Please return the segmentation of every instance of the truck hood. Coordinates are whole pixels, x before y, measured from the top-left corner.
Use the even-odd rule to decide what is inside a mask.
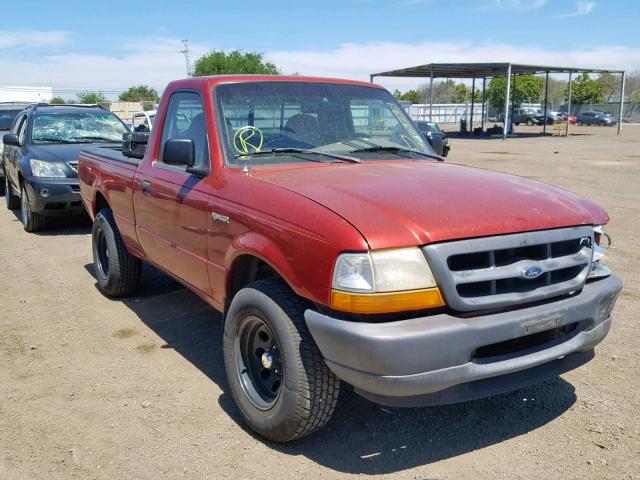
[[[607,213],[595,203],[562,189],[539,182],[511,175],[447,163],[419,161],[410,162],[370,161],[359,164],[326,164],[278,170],[253,169],[252,174],[256,177],[295,192],[329,208],[349,222],[363,234],[371,249],[418,245],[449,240],[547,229],[586,224],[602,224],[608,221]]]

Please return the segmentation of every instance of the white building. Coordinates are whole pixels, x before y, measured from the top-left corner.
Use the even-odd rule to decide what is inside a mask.
[[[25,102],[29,103],[48,102],[53,98],[53,91],[52,87],[23,85],[0,85],[0,102]]]

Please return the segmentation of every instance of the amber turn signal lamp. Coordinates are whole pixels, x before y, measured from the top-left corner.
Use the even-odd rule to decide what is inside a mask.
[[[364,294],[332,290],[331,295],[331,307],[336,310],[352,313],[363,314],[379,314],[442,307],[445,303],[438,288],[431,288],[427,289],[400,292],[382,293]]]

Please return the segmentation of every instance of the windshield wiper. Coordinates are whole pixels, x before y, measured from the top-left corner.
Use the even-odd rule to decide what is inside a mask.
[[[353,163],[361,163],[360,159],[354,157],[311,150],[298,148],[292,148],[289,147],[285,148],[274,148],[269,150],[265,150],[235,155],[236,158],[247,156],[254,156],[283,153],[291,153],[312,154],[324,156],[346,162]]]
[[[375,146],[355,149],[350,151],[349,153],[355,153],[378,152],[388,152],[393,153],[404,152],[411,153],[423,156],[428,158],[433,159],[441,161],[445,160],[440,156],[435,154],[431,154],[407,148],[390,146],[385,146],[377,145]]]
[[[32,139],[33,141],[38,142],[50,142],[61,143],[70,144],[81,143],[79,142],[73,141],[71,140],[53,137],[37,137]]]
[[[81,136],[77,137],[73,137],[74,139],[79,140],[94,140],[107,142],[112,143],[118,143],[118,140],[115,140],[111,138],[100,136]]]

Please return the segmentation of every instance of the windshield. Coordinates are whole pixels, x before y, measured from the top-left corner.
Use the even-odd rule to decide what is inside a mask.
[[[123,123],[114,114],[107,112],[62,112],[58,113],[40,113],[35,115],[32,132],[32,142],[36,144],[57,143],[89,143],[122,142],[122,136],[126,129]]]
[[[407,157],[412,159],[423,158],[419,153],[434,154],[433,150],[415,128],[409,118],[389,92],[378,88],[348,85],[302,82],[255,82],[218,85],[215,89],[215,95],[218,114],[225,131],[223,142],[228,163],[234,165],[244,164],[252,153],[250,163],[271,164],[312,161],[340,161],[335,158],[320,154],[347,155],[361,159],[372,160]],[[305,152],[277,151],[282,149],[297,149]]]
[[[15,110],[0,110],[0,130],[9,130],[13,121],[18,114],[22,109],[17,109]]]

